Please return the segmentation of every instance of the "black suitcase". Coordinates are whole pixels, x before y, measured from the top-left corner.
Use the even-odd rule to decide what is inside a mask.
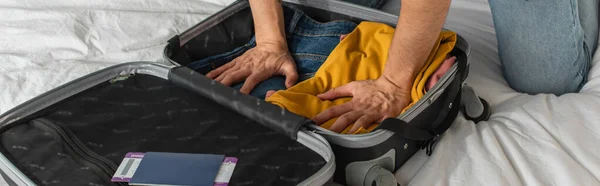
[[[306,119],[289,113],[275,106],[239,93],[185,68],[174,68],[156,64],[139,62],[117,65],[83,77],[37,97],[6,113],[0,117],[1,159],[3,165],[0,169],[12,180],[19,185],[123,185],[109,182],[127,152],[166,152],[222,154],[239,158],[230,185],[321,185],[329,180],[334,170],[334,157],[327,142],[321,137],[300,127],[310,122]],[[194,91],[182,87],[197,87]]]
[[[458,40],[452,54],[457,57],[457,62],[447,74],[416,104],[396,119],[385,120],[379,127],[380,129],[367,134],[353,135],[347,135],[335,133],[309,123],[308,128],[326,138],[331,144],[333,151],[336,156],[336,171],[334,178],[336,182],[355,185],[363,183],[368,170],[375,166],[384,168],[391,171],[395,171],[420,149],[425,149],[429,156],[438,137],[450,127],[459,111],[463,108],[466,117],[476,122],[487,119],[490,114],[489,106],[485,100],[478,98],[473,89],[463,83],[468,76],[469,64],[468,56],[470,51],[469,43],[458,34]],[[201,22],[175,37],[169,40],[169,44],[164,51],[165,57],[169,62],[177,66],[186,66],[192,62],[200,59],[229,51],[247,42],[253,35],[252,15],[247,2],[241,1]],[[397,16],[376,10],[338,1],[304,0],[286,0],[283,5],[288,8],[299,9],[305,14],[320,22],[326,22],[336,20],[350,20],[355,22],[366,21],[374,21],[396,26]]]
[[[256,98],[235,91],[183,66],[193,59],[230,50],[241,43],[245,43],[252,35],[252,22],[247,1],[239,1],[170,40],[165,50],[165,58],[176,67],[144,62],[125,63],[101,70],[63,85],[18,106],[0,116],[0,171],[7,182],[16,185],[124,185],[109,182],[117,167],[127,152],[170,152],[222,154],[239,158],[229,185],[324,185],[333,179],[338,183],[352,185],[384,184],[387,178],[405,162],[417,151],[425,147],[429,153],[439,136],[450,126],[460,110],[464,83],[468,70],[468,43],[461,38],[452,52],[457,58],[457,63],[422,100],[398,118],[385,120],[376,131],[361,135],[344,135],[331,132],[314,125],[311,121]],[[371,20],[394,25],[396,16],[342,2],[332,1],[300,1],[288,0],[285,5],[303,10],[306,14],[321,20],[345,19],[354,21]],[[207,35],[220,42],[205,48],[203,40]],[[240,35],[227,35],[231,30]]]

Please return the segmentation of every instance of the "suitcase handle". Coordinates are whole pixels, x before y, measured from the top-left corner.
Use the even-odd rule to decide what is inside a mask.
[[[184,66],[180,66],[171,69],[168,76],[169,80],[174,84],[188,90],[196,93],[203,97],[210,99],[225,107],[233,110],[237,113],[246,117],[273,130],[289,137],[294,140],[296,140],[301,127],[312,122],[308,119],[294,114],[273,104],[268,103],[258,98],[240,93],[236,90],[232,88],[219,83]]]
[[[460,109],[461,93],[461,89],[460,87],[457,89],[448,89],[450,95],[449,95],[444,104],[445,105],[449,105],[443,108],[438,117],[433,123],[438,128],[431,130],[425,130],[420,128],[414,127],[418,124],[410,124],[407,122],[400,119],[394,118],[388,118],[384,120],[379,125],[376,129],[382,129],[391,131],[399,135],[408,139],[413,140],[421,141],[426,140],[432,142],[436,140],[430,140],[436,138],[448,129],[454,121]],[[459,86],[463,84],[459,81],[455,80],[451,86]]]

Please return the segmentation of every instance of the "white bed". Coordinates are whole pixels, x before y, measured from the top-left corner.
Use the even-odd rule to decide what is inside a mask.
[[[493,112],[490,120],[476,125],[460,116],[452,127],[437,145],[432,156],[426,156],[424,152],[418,153],[395,174],[402,185],[600,185],[600,66],[596,65],[600,59],[600,55],[595,55],[589,81],[580,93],[561,96],[543,95],[531,96],[517,93],[510,88],[502,76],[496,48],[496,40],[490,10],[486,0],[454,0],[446,26],[464,36],[471,43],[471,71],[468,81],[484,99],[491,103]],[[166,40],[175,34],[181,32],[232,2],[234,0],[91,0],[87,1],[55,0],[51,2],[43,0],[2,0],[0,4],[0,113],[59,85],[99,69],[119,63],[140,60],[162,62],[162,50]]]

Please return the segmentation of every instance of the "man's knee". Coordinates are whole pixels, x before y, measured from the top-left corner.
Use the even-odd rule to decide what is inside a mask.
[[[566,56],[562,59],[550,58],[534,60],[503,61],[503,65],[504,75],[510,86],[514,89],[519,92],[531,94],[537,94],[541,93],[552,94],[559,96],[566,93],[575,93],[579,91],[585,82],[589,67],[589,57],[582,54],[574,58]]]
[[[563,94],[570,93],[575,93],[579,91],[581,86],[583,82],[581,76],[574,78],[567,78],[558,76],[554,77],[548,77],[525,78],[521,78],[522,74],[517,75],[513,74],[508,74],[505,76],[510,76],[514,78],[507,78],[509,85],[514,89],[519,92],[535,95],[540,93],[553,94],[559,96]],[[547,78],[549,79],[543,79]]]
[[[591,53],[595,47],[595,41],[586,41],[593,40],[594,36],[586,33],[597,33],[597,24],[582,27],[582,25],[594,20],[585,19],[580,24],[578,12],[589,17],[593,17],[598,13],[578,9],[577,1],[550,0],[546,1],[513,1],[491,0],[490,4],[493,16],[498,42],[498,50],[503,67],[505,77],[511,87],[518,91],[531,94],[548,93],[559,95],[566,93],[578,92],[585,82],[591,59]],[[596,12],[598,9],[589,9]]]

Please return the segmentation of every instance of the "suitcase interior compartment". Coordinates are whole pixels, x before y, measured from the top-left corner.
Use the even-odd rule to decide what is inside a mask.
[[[424,150],[428,154],[432,152],[436,142],[425,140],[413,140],[406,137],[401,134],[385,130],[378,130],[365,134],[355,135],[339,134],[327,131],[317,126],[313,126],[319,134],[326,138],[331,143],[331,147],[336,156],[336,171],[334,177],[334,181],[342,184],[357,183],[355,172],[357,162],[369,164],[376,164],[385,168],[391,171],[395,171],[398,169],[416,153],[420,150]],[[444,85],[439,87],[441,92],[438,96],[422,108],[414,118],[407,120],[409,125],[413,125],[424,130],[437,132],[438,127],[445,124],[450,124],[454,121],[458,114],[457,112],[448,111],[447,115],[441,115],[443,110],[448,109],[449,103],[452,107],[460,105],[460,94],[462,82],[458,76],[452,76]],[[442,124],[438,121],[447,122],[451,122]],[[439,124],[433,127],[434,123]]]
[[[169,44],[165,49],[165,59],[176,65],[185,66],[191,62],[210,56],[227,52],[248,42],[254,34],[253,22],[250,10],[246,1],[241,1],[207,19],[178,36],[170,40]],[[313,124],[308,124],[309,128],[326,138],[331,143],[331,147],[336,157],[336,170],[333,181],[344,184],[348,182],[352,174],[346,174],[349,165],[355,162],[368,162],[383,157],[390,156],[389,152],[393,151],[392,158],[393,164],[384,168],[395,171],[424,146],[425,141],[411,140],[387,130],[376,130],[366,134],[353,135],[349,134],[338,134],[322,128]],[[468,73],[468,57],[470,50],[468,43],[459,34],[456,46],[451,54],[457,57],[457,63],[440,80],[419,102],[398,118],[411,124],[418,124],[419,128],[426,130],[435,130],[434,121],[438,118],[453,120],[458,114],[451,114],[447,116],[439,116],[441,108],[447,108],[449,103],[459,108],[460,102],[460,95],[450,95],[451,92],[460,92],[462,85]],[[364,21],[375,21],[395,26],[397,19],[394,15],[337,2],[325,1],[307,1],[286,0],[285,6],[301,9],[306,15],[320,22],[324,22],[336,20],[348,20],[357,23]]]
[[[168,152],[222,154],[239,159],[229,185],[295,185],[315,176],[321,176],[324,168],[333,157],[325,157],[321,151],[330,150],[308,148],[304,141],[309,141],[306,134],[298,135],[298,140],[294,140],[237,113],[209,99],[177,86],[167,79],[147,74],[140,73],[122,76],[105,81],[26,117],[13,122],[0,119],[0,151],[7,159],[36,184],[47,185],[117,185],[109,181],[127,152],[145,152],[149,151]]]
[[[315,125],[309,125],[309,128],[325,138],[330,142],[333,151],[336,155],[336,171],[334,177],[334,181],[343,184],[351,184],[362,183],[357,175],[361,175],[357,168],[363,169],[369,165],[379,165],[391,171],[396,171],[418,151],[425,149],[426,153],[431,153],[435,144],[425,140],[413,140],[406,137],[401,134],[386,130],[376,130],[369,133],[356,135],[335,133]],[[457,109],[455,112],[450,111],[452,107],[459,107],[461,99],[462,84],[464,80],[462,74],[466,72],[468,67],[462,66],[463,70],[459,70],[458,60],[467,64],[468,57],[465,48],[457,47],[450,54],[457,57],[457,64],[454,65],[447,74],[443,76],[435,86],[417,104],[396,119],[406,121],[408,124],[427,131],[432,131],[445,130],[446,124],[450,124],[458,115]],[[464,41],[460,41],[461,45],[465,46]]]
[[[165,50],[165,58],[173,64],[178,65],[185,66],[190,63],[207,57],[228,52],[247,43],[254,35],[254,24],[249,4],[245,1],[240,1],[227,8],[219,12],[202,22],[186,31],[180,35],[171,39]],[[365,20],[359,18],[302,5],[284,2],[285,8],[295,8],[301,10],[310,17],[315,20],[321,22],[326,22],[336,20],[346,20],[358,23]]]
[[[254,36],[254,30],[251,12],[247,1],[239,1],[195,26],[186,31],[179,36],[172,38],[165,49],[165,58],[173,64],[178,65],[185,66],[190,63],[207,57],[228,52],[247,43]],[[297,2],[293,0],[285,0],[284,6],[301,10],[313,19],[320,22],[324,22],[336,20],[346,20],[358,23],[362,21],[376,21],[394,26],[397,17],[392,15],[373,10],[337,2],[307,1],[303,1]],[[460,78],[464,81],[468,67],[459,67],[459,61],[468,64],[467,56],[469,52],[469,47],[467,42],[459,35],[456,48],[452,51],[452,55],[457,56],[457,62],[440,81],[456,77],[450,73],[455,73],[460,68],[464,69]],[[421,100],[424,100],[414,106],[421,105],[417,108],[411,108],[398,118],[408,121],[412,120],[416,115],[440,96],[440,94],[433,95],[429,93]],[[440,82],[429,92],[436,92],[445,88]],[[318,126],[316,130],[321,130]],[[413,114],[407,114],[413,112]]]

